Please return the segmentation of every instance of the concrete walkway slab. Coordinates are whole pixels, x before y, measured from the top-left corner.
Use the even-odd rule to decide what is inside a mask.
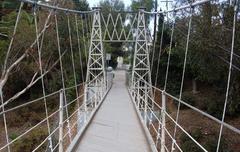
[[[80,141],[76,149],[77,152],[150,152],[150,148],[148,144],[147,139],[139,121],[138,117],[136,113],[125,85],[125,71],[116,71],[114,80],[112,88],[106,98],[99,110],[94,117],[93,120]]]

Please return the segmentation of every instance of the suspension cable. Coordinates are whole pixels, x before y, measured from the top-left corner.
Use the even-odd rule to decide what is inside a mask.
[[[88,16],[89,15],[85,14],[85,18],[84,19],[86,22],[85,27],[86,25],[86,35],[87,39],[86,44],[87,44],[87,48],[90,47],[90,38],[89,40],[90,36],[89,33],[90,29],[89,25],[88,21],[89,22]],[[86,55],[86,63],[88,63],[88,58]],[[87,51],[87,50],[86,49],[86,51]],[[87,53],[86,52],[86,54],[87,54]]]
[[[16,34],[18,25],[21,17],[22,8],[24,3],[22,1],[21,4],[20,4],[18,12],[17,17],[13,31],[13,33],[9,44],[5,59],[4,64],[3,71],[2,75],[6,73],[5,72],[7,67],[7,61],[9,57],[11,49],[12,49],[13,42]]]
[[[69,15],[67,12],[67,21],[68,25],[69,39],[70,46],[71,58],[73,73],[75,86],[76,86],[75,88],[77,99],[80,97],[79,96],[77,84],[76,73],[74,57],[73,51],[72,40],[72,32],[70,22]],[[78,100],[77,100],[78,112],[80,113],[79,109],[80,107],[79,100]],[[68,126],[68,130],[71,136],[71,130],[70,125],[68,125]],[[71,137],[70,135],[70,141],[72,141]]]
[[[191,31],[192,23],[192,18],[194,11],[194,7],[191,7],[190,10],[190,17],[188,27],[188,31],[186,45],[185,51],[184,62],[182,74],[181,85],[179,95],[179,100],[183,99],[182,98],[183,87],[184,83],[185,73],[187,61],[188,52],[189,48],[189,43]],[[181,103],[179,101],[178,104],[176,119],[176,123],[174,129],[174,140],[176,137],[177,125],[179,117]],[[176,143],[172,142],[172,146],[171,151],[173,151],[175,146],[175,144]]]
[[[48,133],[50,136],[51,132],[48,116],[48,109],[47,105],[46,94],[44,80],[42,64],[42,51],[40,47],[39,38],[38,25],[37,21],[37,17],[36,10],[37,8],[34,4],[33,8],[34,10],[33,14],[34,16],[35,32],[36,36],[36,40],[38,56],[39,68],[41,77],[41,81],[43,97],[45,110],[45,114],[47,119],[46,118],[47,123]],[[52,143],[52,139],[53,138],[49,137],[49,142],[50,146],[49,147],[51,151],[53,151],[52,148],[53,148]]]
[[[166,91],[167,83],[168,79],[169,69],[171,57],[172,49],[173,41],[173,37],[175,28],[175,24],[176,14],[175,13],[177,12],[173,12],[173,20],[171,32],[171,35],[169,48],[168,57],[167,66],[165,78],[164,89],[162,90]]]
[[[174,21],[172,25],[171,32],[170,44],[169,49],[168,60],[166,72],[165,78],[165,82],[163,91],[166,91],[166,87],[167,83],[168,75],[170,60],[172,50],[173,38],[174,31],[175,27],[175,14],[174,12],[173,19]],[[161,126],[160,122],[158,128],[158,133],[157,137],[156,144],[157,145],[158,140],[160,136],[159,131],[160,133]],[[175,140],[174,138],[173,141]],[[164,129],[163,127],[162,129]]]
[[[87,56],[88,56],[87,53],[86,41],[85,36],[86,38],[85,32],[86,34],[85,30],[84,23],[83,19],[84,21],[84,15],[81,15],[81,20],[82,28],[83,36],[83,40],[84,44],[83,42],[84,46],[84,51],[85,63],[87,66],[87,59],[88,61]]]
[[[64,97],[64,104],[67,105],[66,91],[65,88],[65,81],[63,71],[63,67],[62,58],[60,58],[60,64],[61,78],[63,91]],[[57,16],[55,11],[55,16],[54,14],[55,19],[56,33],[57,37],[57,41],[58,51],[59,57],[61,57],[61,50],[60,41],[58,25],[58,21]],[[69,118],[69,114],[67,106],[65,109],[67,117],[68,120]],[[69,137],[71,141],[71,135],[69,132]],[[68,126],[70,126],[69,124],[69,120],[67,123],[68,123]]]
[[[82,80],[84,82],[83,67],[82,56],[80,42],[79,27],[77,15],[75,13],[75,23],[76,25],[77,39],[78,46],[79,56],[80,67]]]
[[[76,87],[75,88],[77,98],[78,96],[77,81],[76,76],[76,71],[74,57],[73,51],[72,38],[72,32],[70,23],[69,14],[67,14],[68,29],[69,33],[69,41],[70,45],[71,59],[73,71],[74,81]]]
[[[13,43],[16,33],[18,25],[21,15],[22,8],[23,6],[23,2],[21,2],[17,16],[16,22],[15,23],[13,32],[12,37],[9,44],[5,59],[2,73],[2,77],[4,76],[6,71],[8,58],[9,58],[10,52],[12,48]],[[4,112],[5,112],[4,102],[3,95],[3,87],[1,84],[0,89],[0,95],[2,107],[0,108],[2,108],[3,116],[3,120],[5,132],[6,140],[7,144],[10,144],[9,143],[9,137],[7,124],[6,115]],[[7,147],[8,152],[10,152],[10,146],[8,145]]]
[[[216,152],[220,151],[219,150],[220,145],[221,141],[222,134],[223,130],[223,123],[225,119],[225,117],[227,106],[229,93],[230,87],[231,77],[232,73],[233,57],[234,51],[235,39],[236,29],[236,25],[238,9],[238,0],[236,0],[234,7],[233,25],[232,30],[232,39],[231,50],[230,61],[228,75],[227,86],[225,95],[225,99],[223,111],[222,116],[221,124],[218,140],[217,148]]]
[[[155,77],[155,82],[154,86],[157,87],[158,79],[158,75],[159,71],[160,61],[162,50],[162,45],[163,41],[164,31],[165,25],[164,27],[165,22],[164,21],[164,16],[163,18],[162,27],[161,38],[160,43],[160,47],[158,57],[157,67],[157,71]],[[155,89],[154,91],[154,97],[155,95]]]
[[[155,30],[154,37],[153,41],[154,40],[153,44],[153,48],[151,49],[153,49],[152,53],[151,66],[151,72],[153,68],[153,66],[155,53],[157,38],[157,33],[159,32],[157,32],[158,22],[158,15],[155,15],[155,17],[157,18],[156,21],[157,19],[156,23],[157,25],[156,25],[154,30]]]

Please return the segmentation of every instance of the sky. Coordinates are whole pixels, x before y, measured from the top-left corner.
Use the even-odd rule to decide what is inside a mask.
[[[88,0],[90,7],[93,7],[98,6],[98,5],[101,0]],[[158,0],[158,11],[160,7],[164,10],[165,10],[166,6],[166,2],[160,2],[163,0]],[[125,6],[126,7],[131,5],[131,1],[133,0],[121,0],[124,2]],[[170,7],[170,4],[169,5]]]
[[[98,5],[101,0],[88,0],[90,7],[93,7]],[[121,0],[124,2],[125,6],[130,6],[131,2],[131,0]]]

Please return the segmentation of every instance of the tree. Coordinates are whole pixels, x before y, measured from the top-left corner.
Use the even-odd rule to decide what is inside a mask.
[[[154,0],[132,0],[131,8],[133,11],[137,11],[140,7],[145,7],[147,11],[152,11],[152,10],[154,7]]]
[[[90,10],[89,6],[89,2],[88,4],[87,0],[71,0],[73,1],[75,5],[75,9],[78,10],[82,11],[86,11]]]
[[[216,117],[221,118],[224,102],[226,90],[226,85],[228,77],[229,60],[231,48],[233,19],[233,7],[229,6],[228,2],[223,3],[222,6],[217,5],[214,3],[208,2],[196,8],[192,18],[193,18],[189,43],[188,55],[186,68],[185,81],[186,84],[191,84],[186,81],[192,81],[193,83],[192,88],[193,92],[200,91],[199,94],[205,94],[206,90],[208,90],[205,106],[205,110]],[[186,45],[186,41],[188,26],[187,22],[190,20],[189,13],[183,13],[176,19],[176,23],[174,35],[174,40],[177,45],[173,45],[171,60],[171,70],[169,76],[171,73],[176,73],[179,71],[182,75],[182,65],[184,58],[184,54]],[[238,59],[239,50],[237,49],[240,45],[239,37],[239,33],[236,32],[233,63],[230,91],[228,100],[227,115],[235,116],[240,110],[240,101],[238,100],[239,84],[239,72],[237,69],[239,66],[239,57]],[[237,22],[236,29],[239,30],[239,22]],[[164,61],[164,53],[160,59]],[[183,85],[188,89],[191,87],[188,85]],[[176,62],[176,57],[178,58],[180,62]],[[201,87],[197,87],[201,82]],[[162,68],[167,65],[161,65]]]
[[[111,18],[112,16],[113,20],[110,19],[110,21],[107,27],[109,29],[106,29],[110,32],[110,36],[113,32],[115,28],[116,30],[120,34],[119,30],[120,31],[121,31],[123,27],[122,26],[119,18],[117,21],[117,16],[119,15],[118,11],[123,11],[125,10],[125,6],[123,2],[124,1],[118,0],[103,0],[105,1],[101,1],[99,5],[101,8],[102,13],[105,21],[107,21],[110,16]],[[117,57],[119,56],[123,56],[122,45],[124,44],[120,42],[116,43],[114,43],[104,44],[105,47],[104,47],[107,52],[107,53],[111,53],[112,57],[111,61],[110,62],[110,66],[114,67],[114,69],[117,65]],[[124,21],[125,17],[123,16],[122,20]],[[114,27],[113,23],[114,24],[116,24],[116,27]],[[115,40],[116,39],[116,35],[114,35]],[[109,14],[110,13],[112,14]]]
[[[13,11],[17,8],[18,8],[19,4],[19,3],[18,1],[10,0],[1,0],[0,3],[0,21],[4,15],[9,13]]]
[[[159,17],[158,21],[158,25],[156,34],[156,38],[154,54],[153,60],[152,77],[153,82],[155,82],[156,79],[158,81],[158,86],[162,86],[164,81],[164,75],[163,77],[164,72],[165,74],[166,66],[161,64],[166,63],[167,63],[168,54],[169,52],[168,50],[170,42],[170,31],[169,26],[172,26],[165,23],[163,14],[160,14]],[[162,74],[157,76],[157,79],[156,77],[157,70],[159,70],[160,70],[158,74],[161,73],[163,73]],[[159,58],[161,63],[158,65],[158,62]],[[159,69],[157,69],[158,67],[159,66],[160,66]],[[162,40],[162,45],[161,43]],[[153,56],[153,51],[152,54]],[[163,25],[164,23],[164,27]]]

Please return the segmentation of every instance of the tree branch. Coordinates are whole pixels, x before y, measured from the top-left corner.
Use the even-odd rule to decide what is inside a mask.
[[[40,80],[47,74],[59,63],[60,59],[62,59],[62,57],[66,54],[67,50],[65,50],[61,56],[44,74],[36,78],[36,77],[38,73],[37,71],[32,78],[31,82],[21,91],[17,93],[12,97],[10,98],[0,106],[1,109],[4,105],[5,106],[16,99],[23,94],[30,88]]]

